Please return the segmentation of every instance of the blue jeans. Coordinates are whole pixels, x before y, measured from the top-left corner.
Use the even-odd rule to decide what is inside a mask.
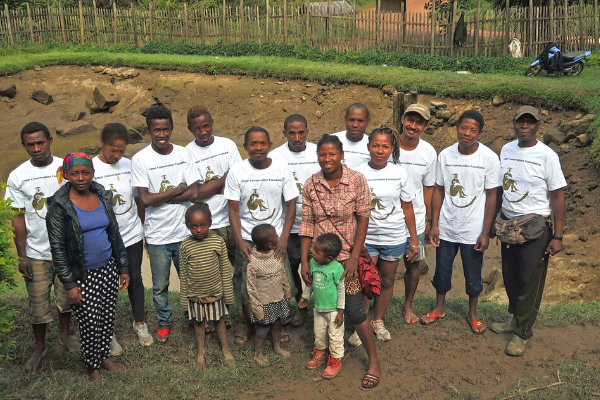
[[[374,245],[366,243],[365,242],[365,246],[370,256],[373,257],[377,256],[381,259],[385,261],[391,262],[398,261],[402,259],[405,253],[405,248],[407,245],[406,243],[402,243],[398,245]]]
[[[171,263],[172,261],[179,275],[179,252],[181,241],[164,245],[154,245],[148,244],[148,253],[149,253],[153,287],[153,302],[157,311],[158,327],[170,326],[172,319],[172,308],[168,300],[168,290],[170,277]]]
[[[483,252],[476,251],[473,244],[465,244],[446,241],[440,239],[440,244],[436,251],[436,269],[432,284],[438,292],[443,293],[450,291],[451,287],[451,280],[454,260],[460,248],[460,250],[465,280],[466,294],[472,297],[477,297],[482,291],[482,279],[481,274],[483,262]]]

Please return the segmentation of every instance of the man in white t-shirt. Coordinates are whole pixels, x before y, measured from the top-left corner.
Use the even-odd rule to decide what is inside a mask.
[[[236,293],[242,297],[242,305],[246,316],[249,321],[250,313],[246,283],[246,266],[250,260],[253,244],[251,240],[251,231],[256,225],[263,224],[273,225],[279,237],[279,241],[275,251],[275,256],[281,258],[285,257],[288,240],[296,216],[296,198],[300,195],[291,170],[285,163],[268,157],[268,153],[271,147],[271,141],[268,133],[265,129],[258,127],[252,127],[244,134],[244,147],[248,153],[249,158],[233,166],[227,176],[224,197],[228,199],[230,224],[235,236],[237,247],[233,281]],[[247,340],[247,335],[239,331],[236,340],[240,345]],[[285,217],[283,213],[284,203],[286,208]],[[289,287],[294,287],[292,279]]]
[[[437,306],[433,311],[421,318],[420,322],[425,325],[445,317],[444,306],[446,294],[451,288],[451,280],[453,263],[459,249],[461,254],[465,281],[466,292],[469,297],[469,307],[468,318],[472,332],[476,334],[482,334],[486,328],[483,322],[477,317],[476,308],[479,296],[482,290],[482,274],[483,254],[489,243],[489,234],[494,217],[496,202],[496,190],[498,186],[499,161],[497,155],[489,148],[478,142],[484,126],[483,116],[475,110],[467,110],[459,117],[457,128],[458,143],[443,150],[438,157],[436,177],[436,188],[434,189],[432,211],[432,226],[430,232],[430,241],[436,248],[436,271],[432,282],[437,294]]]
[[[71,307],[68,302],[64,286],[54,274],[51,251],[46,226],[47,198],[53,195],[62,185],[58,183],[56,175],[58,168],[62,166],[62,160],[51,155],[52,138],[47,127],[39,122],[30,122],[21,129],[21,143],[31,158],[12,171],[9,175],[4,199],[11,200],[12,207],[21,212],[13,218],[14,240],[19,260],[19,272],[23,275],[27,290],[30,315],[35,341],[35,347],[26,366],[29,371],[37,372],[48,351],[45,340],[45,336],[47,324],[52,321],[52,308],[50,302],[51,288],[54,284],[55,302],[58,311],[60,334],[60,343],[72,352],[80,352],[80,344],[70,336]]]
[[[420,138],[429,125],[431,117],[429,108],[419,103],[408,106],[401,118],[403,129],[400,135],[400,154],[399,163],[408,173],[411,186],[415,192],[415,197],[412,202],[414,211],[419,245],[419,256],[412,262],[404,258],[404,264],[407,270],[404,276],[405,290],[405,302],[403,308],[403,312],[406,323],[415,323],[420,320],[414,313],[412,307],[413,301],[420,278],[420,271],[419,267],[425,256],[425,248],[431,226],[432,202],[435,180],[437,154],[432,145]],[[408,252],[410,236],[407,240],[406,248]]]
[[[490,324],[490,329],[497,333],[512,333],[512,337],[505,350],[508,355],[519,356],[524,354],[526,342],[532,335],[532,328],[536,320],[542,298],[549,258],[563,250],[563,232],[565,212],[564,189],[567,185],[561,167],[558,155],[548,147],[535,138],[541,124],[540,112],[532,106],[523,106],[517,110],[513,120],[514,131],[517,139],[507,144],[502,148],[500,158],[500,177],[502,186],[498,188],[498,208],[503,219],[513,220],[528,215],[536,215],[545,228],[541,236],[521,244],[502,245],[501,252],[503,277],[509,301],[508,312],[514,316],[510,322]],[[554,217],[554,233],[552,232],[551,213]]]
[[[192,156],[187,149],[170,143],[173,122],[170,110],[162,106],[153,106],[147,110],[146,121],[152,140],[151,144],[133,156],[131,164],[133,174],[132,185],[137,188],[138,196],[145,209],[145,236],[149,254],[153,285],[153,300],[158,315],[158,327],[156,340],[164,344],[168,339],[172,317],[172,309],[168,301],[168,288],[172,261],[178,271],[179,265],[179,248],[182,241],[190,235],[185,225],[185,212],[198,193],[197,186],[200,176],[194,165]]]
[[[292,114],[285,119],[283,134],[287,141],[283,144],[269,153],[269,157],[276,159],[288,165],[292,172],[295,182],[300,194],[296,200],[296,217],[288,241],[287,254],[293,279],[297,289],[296,300],[298,303],[302,297],[302,283],[299,271],[301,259],[299,228],[302,220],[302,193],[304,182],[320,170],[318,161],[316,144],[307,142],[307,138],[310,133],[306,118],[299,114]],[[290,324],[296,327],[302,325],[307,313],[307,308],[300,309]]]
[[[345,119],[346,130],[332,134],[338,137],[342,143],[344,154],[344,159],[342,163],[350,168],[353,168],[361,164],[370,160],[370,154],[368,150],[368,135],[365,133],[370,121],[370,112],[366,105],[359,103],[354,103],[347,108],[344,119]]]
[[[194,158],[194,162],[200,175],[200,179],[198,191],[198,199],[208,204],[212,215],[212,221],[211,230],[225,240],[230,261],[233,266],[235,259],[235,239],[229,223],[228,201],[223,195],[224,187],[227,175],[232,166],[242,161],[238,148],[233,140],[224,137],[212,135],[214,122],[210,113],[204,106],[194,105],[189,110],[187,116],[188,128],[196,139],[186,146]]]

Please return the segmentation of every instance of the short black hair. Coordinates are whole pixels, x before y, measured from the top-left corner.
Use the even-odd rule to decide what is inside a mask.
[[[126,144],[130,144],[130,135],[128,130],[123,124],[119,123],[107,123],[101,133],[101,143],[111,144],[118,140],[124,140]]]
[[[209,207],[207,203],[201,202],[197,202],[188,208],[185,214],[185,217],[186,225],[193,214],[199,212],[205,214],[208,218],[212,220],[212,215]]]
[[[272,225],[268,224],[259,224],[254,227],[251,232],[251,238],[253,243],[259,248],[264,249],[268,247],[269,242],[273,240],[273,233],[276,233],[275,229]]]
[[[315,242],[319,244],[323,250],[324,255],[333,259],[336,259],[342,249],[342,242],[338,235],[334,233],[324,233],[316,238]]]
[[[244,144],[245,146],[248,142],[249,135],[254,132],[261,132],[265,134],[266,134],[268,142],[271,143],[270,136],[267,130],[261,127],[254,126],[250,128],[244,133]]]
[[[153,120],[157,120],[166,119],[170,121],[172,127],[174,126],[173,121],[172,114],[170,110],[166,107],[161,105],[154,105],[147,109],[146,116],[146,123],[148,128],[150,129],[150,122]]]
[[[297,122],[304,123],[305,127],[308,128],[308,124],[306,118],[303,116],[299,114],[292,114],[287,117],[284,122],[284,129],[286,132],[288,128],[288,124]]]
[[[321,146],[325,144],[330,143],[334,145],[339,149],[337,150],[343,151],[343,145],[339,138],[337,136],[328,134],[324,134],[317,144],[317,151],[319,150]]]
[[[345,114],[345,118],[347,118],[351,109],[356,107],[357,108],[361,108],[365,110],[367,119],[370,119],[370,111],[366,105],[362,103],[353,103],[347,108]]]
[[[187,120],[188,126],[191,125],[191,121],[196,118],[201,117],[199,116],[206,115],[212,122],[212,117],[210,113],[206,107],[202,105],[198,104],[196,104],[191,107],[188,111],[187,116]]]
[[[461,124],[464,119],[472,119],[478,122],[480,132],[483,130],[484,126],[484,119],[483,115],[479,112],[473,109],[471,109],[463,112],[460,116],[457,122],[457,126]]]
[[[43,124],[38,122],[30,122],[25,125],[22,129],[20,133],[21,138],[21,142],[24,143],[24,135],[29,134],[30,134],[41,131],[43,132],[46,139],[49,140],[51,137],[49,129]]]

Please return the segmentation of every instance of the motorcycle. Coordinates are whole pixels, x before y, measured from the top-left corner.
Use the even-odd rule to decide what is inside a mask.
[[[583,60],[584,60],[593,53],[590,51],[574,51],[563,54],[555,42],[549,42],[544,49],[538,56],[536,60],[526,69],[525,76],[537,76],[543,68],[549,74],[554,74],[559,77],[562,74],[569,76],[575,76],[580,74],[584,68]]]

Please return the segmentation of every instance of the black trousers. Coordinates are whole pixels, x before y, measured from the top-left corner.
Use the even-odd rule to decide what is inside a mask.
[[[128,289],[128,293],[135,321],[136,322],[144,322],[144,289],[141,269],[143,253],[143,240],[140,241],[129,246],[126,249],[127,254],[130,262],[129,267],[130,283]]]
[[[295,298],[297,302],[301,299],[302,295],[302,282],[299,270],[300,270],[301,258],[301,242],[299,234],[290,233],[287,246],[287,256],[289,261],[291,273],[294,283],[297,289],[297,292]]]
[[[525,243],[521,245],[513,245],[507,246],[502,244],[501,253],[503,278],[509,301],[508,311],[516,318],[516,324],[513,328],[513,333],[525,340],[529,339],[533,335],[532,328],[537,318],[546,278],[549,256],[545,251],[551,239],[551,226],[547,224],[543,234],[540,238]]]

